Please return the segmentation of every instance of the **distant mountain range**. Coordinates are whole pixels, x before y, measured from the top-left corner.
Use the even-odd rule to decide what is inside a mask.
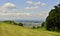
[[[44,22],[44,20],[12,20],[10,21],[21,22],[30,22],[39,23]],[[1,21],[8,21],[6,20],[0,20]]]
[[[44,21],[32,20],[15,20],[13,21],[20,22],[32,22],[37,23],[44,22]]]

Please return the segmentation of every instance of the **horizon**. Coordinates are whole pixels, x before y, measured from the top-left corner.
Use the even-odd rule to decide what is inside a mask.
[[[48,14],[51,9],[54,9],[54,6],[58,4],[59,4],[60,0],[3,0],[5,1],[1,0],[0,1],[0,20],[45,20],[48,15]],[[52,1],[53,1],[53,2],[52,3]]]

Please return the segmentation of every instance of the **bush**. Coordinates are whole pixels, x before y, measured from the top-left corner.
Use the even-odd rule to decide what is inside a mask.
[[[33,26],[33,29],[35,29],[35,26]]]
[[[37,26],[37,28],[40,28],[40,26]]]
[[[7,20],[5,20],[7,21],[3,21],[1,22],[8,23],[12,24],[14,21]]]
[[[44,21],[41,25],[41,27],[44,27],[45,23]]]
[[[23,26],[23,24],[21,23],[17,24],[20,26]]]

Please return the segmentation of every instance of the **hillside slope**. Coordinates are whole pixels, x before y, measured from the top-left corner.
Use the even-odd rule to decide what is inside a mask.
[[[5,23],[0,23],[0,36],[60,36],[60,33],[57,33],[46,31],[39,30],[35,29],[31,29],[19,26],[15,25],[13,25]]]

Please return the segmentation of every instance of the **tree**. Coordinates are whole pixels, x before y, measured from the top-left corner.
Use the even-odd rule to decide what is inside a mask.
[[[46,29],[49,30],[53,30],[54,31],[56,27],[58,31],[59,29],[60,31],[60,4],[56,6],[53,7],[56,9],[52,9],[49,13],[49,15],[46,19]]]
[[[23,26],[23,24],[21,23],[17,24],[20,26]]]
[[[41,27],[44,27],[45,22],[44,21],[41,25]]]

